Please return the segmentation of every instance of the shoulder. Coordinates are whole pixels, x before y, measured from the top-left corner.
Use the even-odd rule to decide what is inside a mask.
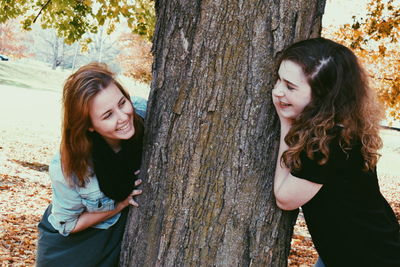
[[[52,159],[49,166],[49,171],[50,177],[52,181],[57,180],[63,180],[65,181],[62,170],[61,161],[61,157],[59,152],[55,154]]]
[[[141,97],[135,96],[134,95],[131,99],[133,105],[137,114],[143,118],[145,118],[147,110],[147,99]]]
[[[62,184],[69,187],[75,187],[70,185],[64,175],[61,160],[61,156],[59,152],[55,154],[50,162],[49,169],[49,175],[51,180],[54,186],[55,183]],[[76,181],[75,175],[71,178],[75,181]]]

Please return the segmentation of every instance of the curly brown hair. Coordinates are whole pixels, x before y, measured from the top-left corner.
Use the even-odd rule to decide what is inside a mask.
[[[382,109],[376,100],[375,95],[369,86],[367,74],[352,51],[346,47],[333,41],[321,37],[297,42],[284,51],[280,61],[288,60],[298,64],[302,69],[307,79],[312,91],[311,101],[294,121],[290,130],[286,136],[285,141],[289,147],[283,154],[282,161],[290,170],[301,169],[300,153],[304,150],[309,158],[314,159],[315,153],[322,154],[317,163],[323,166],[329,159],[329,146],[336,137],[342,150],[346,153],[357,142],[361,143],[361,151],[364,161],[364,170],[374,170],[379,157],[378,150],[383,146],[379,133],[380,128],[379,123],[383,117]],[[340,125],[341,131],[333,130]]]

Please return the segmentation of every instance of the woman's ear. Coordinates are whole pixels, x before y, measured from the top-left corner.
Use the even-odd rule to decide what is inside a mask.
[[[94,130],[91,126],[90,128],[89,126],[88,131],[93,132],[94,132]]]

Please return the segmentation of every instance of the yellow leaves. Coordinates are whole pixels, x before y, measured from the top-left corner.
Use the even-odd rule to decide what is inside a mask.
[[[0,1],[0,23],[21,15],[23,16],[22,23],[23,30],[30,30],[33,22],[37,15],[42,27],[45,28],[54,28],[58,33],[60,37],[64,37],[65,42],[69,44],[81,39],[85,33],[93,32],[94,28],[100,26],[107,25],[107,23],[114,24],[120,21],[121,17],[131,19],[128,23],[132,30],[144,36],[150,41],[154,32],[155,22],[155,18],[154,1],[148,0],[137,0],[133,1],[121,0],[52,0],[49,2],[41,0],[20,1],[18,0],[10,0],[6,1]],[[115,25],[107,26],[107,33],[110,34],[115,30]]]
[[[83,4],[89,7],[92,7],[93,2],[91,1],[93,0],[83,0]]]
[[[35,16],[33,15],[29,16],[28,17],[21,21],[22,27],[23,29],[29,31],[33,29],[31,28],[33,20]]]
[[[114,23],[110,23],[107,28],[106,32],[108,33],[106,34],[111,34],[115,29],[115,24]]]
[[[130,14],[130,10],[129,12],[130,7],[128,5],[124,5],[121,7],[121,11],[122,15],[125,15],[123,16],[128,17]]]
[[[98,25],[100,26],[104,25],[105,21],[105,17],[103,16],[102,16],[98,18]]]
[[[30,3],[29,3],[25,1],[12,0],[8,0],[6,1],[2,0],[1,2],[0,0],[0,24],[4,23],[8,20],[17,18],[18,17],[22,14],[26,12],[30,8]]]
[[[86,38],[80,41],[81,52],[83,53],[87,53],[89,50],[89,45],[93,40],[90,38]]]

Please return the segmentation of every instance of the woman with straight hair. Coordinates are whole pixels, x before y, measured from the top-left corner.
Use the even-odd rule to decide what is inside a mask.
[[[316,266],[341,267],[351,266],[370,267],[400,267],[400,227],[393,211],[380,192],[377,176],[376,167],[382,142],[379,134],[382,112],[368,84],[367,76],[353,52],[344,46],[324,38],[317,38],[302,41],[292,45],[284,51],[279,65],[278,80],[272,92],[272,99],[280,121],[281,129],[280,144],[274,182],[274,192],[278,207],[284,210],[292,210],[302,207],[307,226],[319,256]]]
[[[50,163],[49,172],[52,184],[52,202],[45,212],[39,225],[39,236],[36,263],[38,267],[67,266],[81,267],[98,266],[118,266],[120,250],[129,205],[138,206],[133,197],[143,193],[136,187],[142,182],[136,179],[140,165],[142,151],[143,127],[143,118],[137,114],[145,110],[136,111],[128,94],[105,64],[91,63],[79,69],[67,79],[63,89],[63,121],[60,151]]]

